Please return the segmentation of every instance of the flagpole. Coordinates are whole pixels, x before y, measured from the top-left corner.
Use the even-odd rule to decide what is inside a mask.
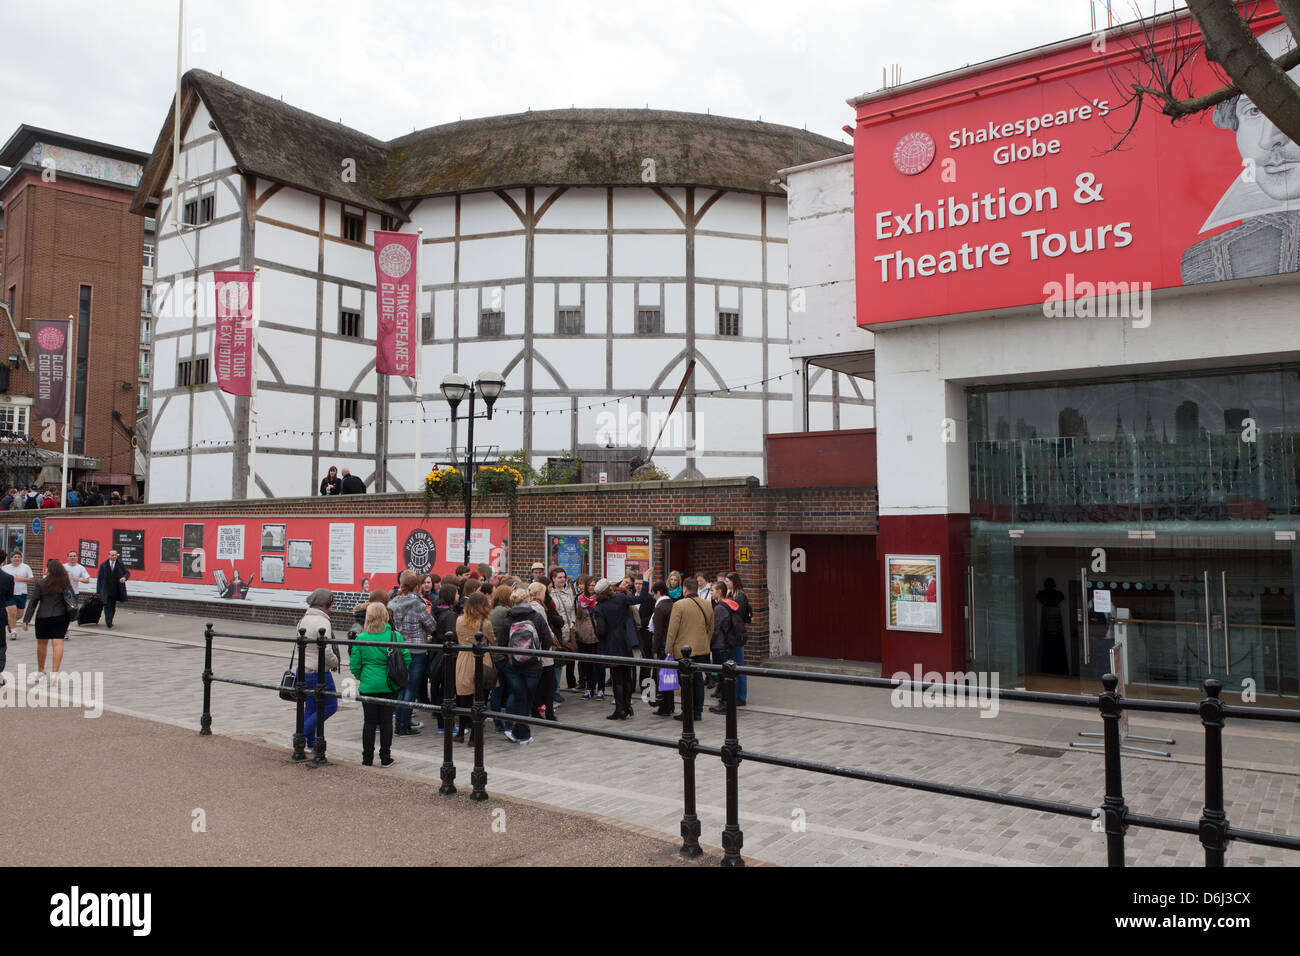
[[[67,333],[67,355],[65,367],[65,408],[64,419],[61,478],[61,490],[60,507],[67,507],[67,485],[69,450],[69,430],[71,426],[71,405],[72,389],[75,384],[75,375],[73,371],[73,333],[74,327],[73,316],[69,314]]]
[[[415,484],[413,488],[423,486],[422,462],[422,441],[423,419],[422,390],[422,319],[418,305],[420,299],[419,266],[421,239],[423,230],[419,227],[417,234],[415,265],[416,274],[415,281],[415,341],[414,384],[416,401],[415,420],[416,431],[415,438]]]
[[[174,190],[173,201],[173,221],[175,229],[180,230],[179,208],[181,203],[180,188],[180,170],[179,166],[181,127],[181,93],[182,71],[184,0],[179,1],[177,57],[176,76],[176,93],[174,102],[173,157]]]
[[[246,490],[246,497],[251,498],[256,485],[255,478],[255,464],[257,423],[257,381],[258,329],[260,314],[260,266],[254,266],[254,276],[252,284],[252,327],[250,337],[250,352],[249,363],[250,373],[249,422],[248,480]]]

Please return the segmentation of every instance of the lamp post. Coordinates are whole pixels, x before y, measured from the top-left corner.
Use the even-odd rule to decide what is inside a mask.
[[[472,504],[474,471],[474,422],[476,418],[491,419],[494,404],[506,387],[504,377],[497,371],[480,372],[475,383],[471,384],[466,377],[458,373],[448,374],[441,383],[441,390],[450,407],[453,425],[457,420],[457,410],[461,401],[468,397],[469,402],[467,446],[464,477],[465,506],[464,553],[463,563],[468,565],[470,561]],[[486,406],[486,415],[475,415],[475,400],[478,395],[482,396]]]

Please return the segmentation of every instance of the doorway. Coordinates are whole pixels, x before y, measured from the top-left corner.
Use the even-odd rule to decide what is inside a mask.
[[[876,551],[876,537],[869,535],[792,535],[790,539],[792,553],[796,554],[790,576],[791,636],[792,654],[798,656],[876,662],[881,660],[881,618],[880,601],[883,583]]]

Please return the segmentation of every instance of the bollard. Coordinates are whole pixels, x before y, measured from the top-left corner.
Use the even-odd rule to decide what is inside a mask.
[[[205,650],[204,669],[202,674],[203,688],[203,703],[200,723],[201,723],[200,735],[206,736],[211,734],[211,693],[212,675],[213,625],[209,622],[205,629]]]
[[[453,735],[455,719],[454,711],[455,703],[455,679],[456,643],[449,631],[444,646],[444,669],[443,686],[444,694],[442,708],[444,728],[444,749],[443,762],[440,769],[441,785],[438,792],[443,795],[454,795],[457,791],[454,782],[456,774],[453,750],[454,746]]]
[[[483,635],[481,631],[475,634],[475,643],[473,647],[474,661],[474,698],[472,708],[472,729],[474,748],[474,763],[471,775],[472,792],[471,801],[486,801],[488,797],[485,787],[487,777],[483,760],[485,712],[486,706],[484,684],[484,654]]]
[[[697,742],[693,724],[694,699],[693,672],[695,665],[691,658],[691,648],[683,645],[679,665],[679,684],[682,700],[682,735],[679,742],[679,751],[683,760],[683,793],[684,813],[680,827],[683,843],[679,851],[682,856],[693,859],[702,855],[703,851],[699,843],[701,825],[696,812],[695,764]]]
[[[1099,705],[1103,720],[1105,793],[1102,809],[1107,840],[1108,867],[1125,867],[1124,841],[1127,828],[1126,817],[1128,811],[1123,798],[1121,776],[1121,744],[1119,725],[1122,709],[1117,691],[1118,681],[1116,675],[1108,673],[1102,679],[1104,691],[1099,697]]]
[[[1210,867],[1223,867],[1225,863],[1228,824],[1223,799],[1222,731],[1224,722],[1223,705],[1219,698],[1223,686],[1218,680],[1208,679],[1202,683],[1207,696],[1200,704],[1199,712],[1206,732],[1205,745],[1205,803],[1198,827],[1200,841],[1205,850],[1205,866]]]
[[[325,715],[325,697],[326,654],[325,628],[319,628],[316,641],[317,655],[316,685],[314,694],[316,711],[316,734],[313,749],[314,754],[312,764],[317,767],[328,765],[326,757],[326,742],[324,733]]]
[[[305,719],[305,678],[306,628],[299,628],[297,642],[297,664],[295,684],[296,708],[296,721],[293,739],[293,751],[291,759],[296,762],[306,761],[306,740],[304,727]]]
[[[724,855],[720,865],[726,867],[743,867],[745,863],[740,853],[744,841],[738,818],[738,770],[741,760],[741,748],[738,741],[737,712],[737,664],[731,659],[723,664],[723,697],[725,709],[725,735],[721,757],[725,770],[725,787],[726,821],[722,835]]]

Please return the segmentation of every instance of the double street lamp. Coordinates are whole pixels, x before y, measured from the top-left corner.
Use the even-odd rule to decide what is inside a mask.
[[[474,478],[474,422],[476,418],[492,419],[493,405],[505,389],[505,379],[499,372],[485,371],[480,373],[472,385],[465,376],[458,373],[450,373],[442,380],[441,390],[451,409],[452,424],[456,423],[458,406],[468,396],[469,403],[467,419],[468,431],[464,478],[463,482],[465,495],[464,564],[470,564],[472,499]],[[486,414],[475,416],[475,400],[481,394],[486,406]]]

